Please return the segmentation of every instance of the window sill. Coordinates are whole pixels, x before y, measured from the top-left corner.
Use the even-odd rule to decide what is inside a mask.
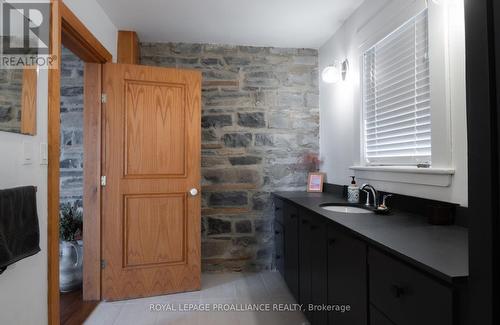
[[[455,170],[446,168],[423,168],[400,166],[353,166],[349,168],[355,171],[356,177],[360,179],[400,183],[424,185],[443,187],[447,187],[451,185],[452,180]]]

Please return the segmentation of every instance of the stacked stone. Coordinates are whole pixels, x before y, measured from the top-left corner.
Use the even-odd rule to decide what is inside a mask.
[[[308,152],[317,153],[319,145],[318,52],[313,49],[284,49],[278,48],[175,43],[141,43],[141,63],[147,65],[195,69],[203,72],[202,102],[202,254],[204,269],[209,271],[230,270],[242,271],[268,269],[273,267],[273,214],[270,197],[271,191],[284,190],[305,190],[307,171],[298,161]]]
[[[84,63],[75,55],[69,50],[63,47],[62,51],[61,70],[61,140],[60,173],[60,202],[74,204],[79,207],[82,207],[83,190],[83,75]]]

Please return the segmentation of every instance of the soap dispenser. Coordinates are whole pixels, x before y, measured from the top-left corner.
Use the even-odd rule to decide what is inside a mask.
[[[352,185],[348,186],[347,197],[349,203],[359,203],[359,188],[356,183],[355,176],[351,176],[352,179],[351,184]]]

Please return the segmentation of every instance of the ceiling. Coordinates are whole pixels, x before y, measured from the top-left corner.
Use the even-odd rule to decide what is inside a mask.
[[[239,45],[285,47],[306,48],[320,48],[364,0],[162,0],[97,0],[119,30],[135,30],[142,41],[204,43]]]

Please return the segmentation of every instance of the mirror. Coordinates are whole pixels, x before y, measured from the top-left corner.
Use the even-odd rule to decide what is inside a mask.
[[[0,13],[5,22],[11,22],[6,28],[4,23],[0,33],[2,63],[0,67],[0,131],[7,132],[11,132],[32,135],[36,135],[36,108],[37,86],[37,66],[26,66],[16,62],[26,56],[30,57],[37,54],[32,48],[32,36],[26,37],[24,35],[27,20],[29,23],[29,18],[25,17],[22,9],[16,7],[14,3],[6,3],[0,7]],[[28,49],[26,49],[26,41],[30,41]]]
[[[22,69],[0,69],[0,131],[18,133],[32,135],[36,135],[36,103],[37,81],[37,70],[34,68],[26,68]]]

